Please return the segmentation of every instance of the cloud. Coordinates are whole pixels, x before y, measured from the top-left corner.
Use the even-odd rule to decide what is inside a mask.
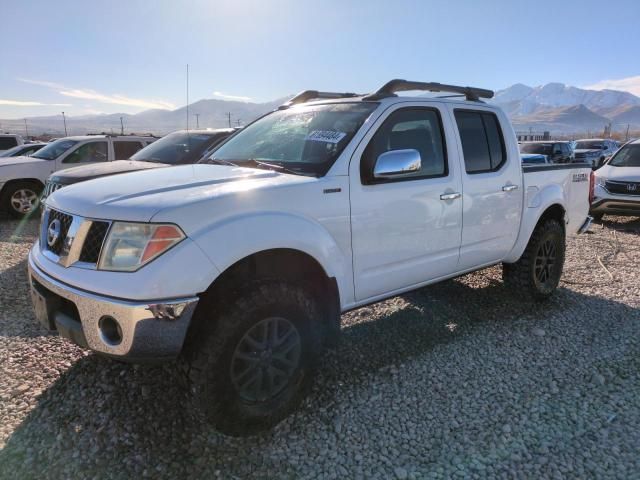
[[[609,89],[626,91],[635,95],[640,96],[640,76],[635,76],[619,79],[603,80],[592,85],[584,87],[585,89],[598,90]]]
[[[44,103],[32,101],[22,101],[12,100],[0,99],[0,105],[19,106],[27,107],[38,106],[60,106],[64,107],[71,106],[71,104],[59,103]]]
[[[71,88],[57,83],[45,81],[17,78],[22,82],[49,88],[56,91],[61,95],[68,97],[96,101],[100,103],[142,108],[149,109],[158,109],[171,110],[176,108],[174,104],[162,100],[134,98],[119,94],[105,94],[89,89],[85,89]]]
[[[230,100],[247,102],[251,101],[251,98],[246,96],[239,96],[223,94],[224,93],[216,91],[212,94],[216,97],[222,98],[226,100]]]

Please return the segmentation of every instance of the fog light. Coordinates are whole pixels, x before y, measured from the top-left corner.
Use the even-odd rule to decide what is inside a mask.
[[[98,325],[103,341],[109,345],[116,346],[120,344],[122,340],[122,331],[120,326],[114,318],[110,316],[104,316],[100,318]]]

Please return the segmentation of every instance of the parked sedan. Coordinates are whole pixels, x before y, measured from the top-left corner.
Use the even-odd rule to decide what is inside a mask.
[[[595,180],[593,201],[591,207],[591,215],[598,220],[605,214],[629,216],[640,216],[640,140],[627,143],[621,147],[605,165],[594,173]]]
[[[8,150],[0,152],[0,161],[2,161],[2,158],[9,157],[26,156],[30,156],[39,150],[43,147],[47,145],[46,143],[30,143],[16,146]]]
[[[121,160],[76,167],[58,171],[51,175],[47,181],[42,196],[42,201],[52,193],[62,187],[100,177],[168,166],[195,163],[233,133],[237,129],[229,128],[222,129],[194,130],[187,131],[183,130],[171,133],[140,150],[131,156],[129,160]]]

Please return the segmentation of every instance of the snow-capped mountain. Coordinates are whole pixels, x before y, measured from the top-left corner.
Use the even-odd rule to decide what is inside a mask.
[[[630,124],[634,127],[640,127],[640,98],[628,92],[609,90],[589,90],[558,83],[551,83],[533,88],[523,84],[516,84],[506,89],[497,91],[491,102],[499,105],[508,113],[517,128],[530,127],[541,129],[565,131],[574,131],[599,129],[610,123]]]

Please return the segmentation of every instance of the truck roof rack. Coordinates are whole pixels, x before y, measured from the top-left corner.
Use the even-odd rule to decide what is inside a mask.
[[[301,92],[279,107],[278,110],[286,109],[294,105],[307,102],[307,101],[315,99],[328,99],[351,98],[359,96],[359,95],[355,93],[325,92],[314,90],[306,90]]]
[[[480,98],[493,98],[494,92],[490,90],[466,86],[459,86],[443,84],[435,82],[423,82],[409,81],[401,79],[393,79],[384,85],[374,93],[364,97],[363,100],[378,100],[384,98],[393,97],[397,96],[395,92],[417,90],[436,92],[449,92],[464,95],[468,101],[480,101]]]

